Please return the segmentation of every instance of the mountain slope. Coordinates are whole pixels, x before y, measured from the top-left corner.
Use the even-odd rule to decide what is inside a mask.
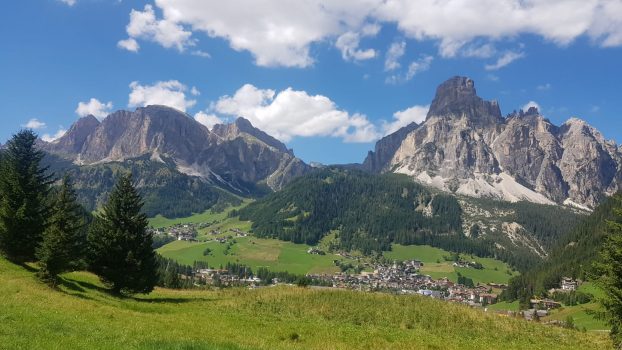
[[[475,254],[482,257],[496,257],[523,271],[540,262],[545,258],[558,240],[565,237],[582,216],[570,209],[558,206],[542,205],[525,202],[511,203],[449,195],[416,183],[403,174],[393,174],[373,175],[362,171],[335,167],[330,167],[316,170],[295,180],[278,192],[272,193],[239,211],[240,219],[253,221],[253,234],[262,237],[271,237],[300,243],[315,244],[331,233],[336,233],[336,250],[359,250],[367,254],[391,249],[391,243],[410,244],[426,244],[452,251]]]
[[[123,161],[134,158],[148,156],[155,161],[162,161],[162,157],[172,160],[178,170],[189,175],[202,177],[216,183],[220,183],[243,194],[249,194],[256,185],[262,183],[275,190],[279,189],[293,178],[307,172],[309,167],[277,140],[255,128],[246,120],[240,118],[230,125],[218,125],[211,131],[184,113],[168,107],[160,106],[149,106],[133,111],[118,111],[109,115],[100,124],[92,115],[78,120],[64,136],[51,143],[42,142],[42,148],[51,153],[67,158],[79,165],[89,165]]]
[[[109,193],[120,176],[125,173],[132,173],[136,186],[143,197],[144,203],[143,211],[151,218],[159,214],[169,218],[183,217],[202,212],[211,208],[217,209],[224,206],[240,204],[241,200],[238,197],[199,177],[190,176],[177,171],[172,160],[166,158],[156,161],[147,156],[129,159],[122,162],[109,162],[97,164],[79,166],[49,153],[44,160],[45,164],[50,166],[50,171],[57,173],[56,177],[66,173],[71,177],[79,201],[88,211],[93,211],[102,206],[107,199]]]
[[[518,111],[503,119],[497,101],[486,101],[477,96],[473,80],[465,77],[453,77],[439,86],[425,121],[406,133],[402,130],[395,134],[380,141],[364,162],[364,168],[376,172],[394,172],[407,174],[418,181],[452,193],[478,197],[489,197],[512,201],[524,200],[545,204],[565,204],[582,208],[593,208],[607,196],[618,190],[622,185],[622,154],[614,142],[605,140],[598,131],[576,118],[571,119],[558,128],[545,118],[533,107],[526,112]],[[385,146],[391,138],[391,147]],[[387,149],[394,152],[378,152]]]
[[[606,200],[594,210],[592,214],[575,227],[569,235],[561,238],[553,248],[548,258],[541,264],[522,275],[512,280],[506,293],[508,299],[518,299],[524,290],[530,291],[529,295],[543,293],[551,288],[558,287],[562,277],[569,277],[585,279],[589,274],[592,262],[596,259],[604,241],[607,235],[606,226],[606,220],[616,220],[622,223],[622,218],[619,212],[622,208],[622,193],[618,193]]]

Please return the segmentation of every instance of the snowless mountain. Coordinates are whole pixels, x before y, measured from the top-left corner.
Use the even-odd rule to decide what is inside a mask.
[[[474,81],[466,77],[453,77],[440,85],[424,122],[419,125],[411,124],[382,139],[377,143],[374,151],[369,153],[363,165],[365,169],[377,173],[392,172],[408,174],[417,181],[453,193],[477,197],[490,197],[510,201],[524,200],[546,204],[558,203],[583,208],[593,208],[607,196],[622,188],[622,153],[613,141],[606,140],[600,132],[580,119],[572,118],[560,126],[554,125],[533,107],[526,111],[515,112],[504,118],[496,101],[487,101],[477,96]]]

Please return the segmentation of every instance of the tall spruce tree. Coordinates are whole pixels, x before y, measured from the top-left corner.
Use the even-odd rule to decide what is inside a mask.
[[[616,200],[616,208],[614,208],[615,218],[607,222],[607,237],[600,255],[600,259],[595,262],[594,266],[596,274],[596,281],[603,291],[605,295],[599,300],[605,311],[600,315],[611,327],[610,335],[614,343],[617,348],[622,348],[622,194],[617,194],[614,199]]]
[[[158,281],[156,256],[152,246],[152,234],[146,230],[148,222],[146,215],[141,212],[143,204],[140,195],[132,184],[132,178],[129,174],[121,177],[115,186],[101,215],[96,215],[88,235],[89,247],[91,258],[90,265],[92,271],[99,275],[103,282],[109,285],[115,294],[124,293],[149,293]]]
[[[23,130],[14,135],[7,144],[0,163],[0,250],[6,257],[15,262],[20,263],[34,260],[37,247],[41,242],[43,234],[47,224],[47,217],[49,213],[48,194],[51,183],[51,176],[47,174],[47,168],[40,165],[45,153],[35,147],[37,138],[36,134],[30,130]]]
[[[63,179],[62,184],[56,193],[48,226],[43,235],[43,241],[37,252],[37,257],[40,263],[39,277],[43,280],[53,285],[57,284],[58,278],[58,274],[77,268],[84,257],[86,242],[86,238],[84,234],[84,228],[85,222],[84,215],[84,211],[81,206],[77,203],[76,196],[69,178],[67,175]]]

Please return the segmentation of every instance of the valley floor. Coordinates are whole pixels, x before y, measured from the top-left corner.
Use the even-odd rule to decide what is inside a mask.
[[[541,325],[418,296],[397,296],[382,294],[290,287],[268,287],[251,290],[243,289],[178,291],[158,289],[149,295],[121,299],[110,295],[92,274],[81,272],[66,274],[59,290],[53,290],[35,280],[34,271],[0,260],[0,348],[5,349],[235,349],[544,349],[561,349],[612,348],[606,334],[580,332]]]

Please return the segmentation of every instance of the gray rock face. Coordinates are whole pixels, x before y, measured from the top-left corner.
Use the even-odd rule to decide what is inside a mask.
[[[503,118],[498,105],[495,101],[486,101],[477,96],[473,81],[464,77],[454,77],[439,86],[425,122],[405,134],[391,135],[380,141],[376,147],[376,152],[371,152],[364,164],[375,164],[365,168],[377,172],[392,171],[409,174],[417,180],[447,191],[474,196],[488,196],[512,201],[527,200],[542,203],[563,203],[593,208],[605,197],[622,188],[622,154],[614,142],[605,140],[599,132],[581,120],[573,118],[559,128],[540,115],[536,108],[530,108],[526,113],[522,111]],[[392,139],[391,147],[382,144]],[[378,148],[385,150],[379,158]]]
[[[67,132],[64,137],[62,137],[58,140],[50,145],[51,149],[61,151],[65,151],[69,153],[79,153],[88,137],[100,124],[99,120],[92,115],[80,118],[77,122],[75,122]]]
[[[111,114],[100,123],[93,116],[79,119],[66,134],[54,143],[43,143],[43,148],[51,152],[71,159],[78,164],[90,164],[114,161],[121,161],[147,155],[156,160],[171,159],[179,171],[223,183],[232,188],[242,191],[249,185],[264,183],[274,189],[279,189],[295,177],[305,173],[311,168],[294,156],[293,152],[280,142],[262,131],[253,127],[249,121],[240,118],[232,124],[215,126],[211,131],[184,113],[165,106],[149,106],[133,111],[118,111]]]
[[[366,170],[374,173],[378,173],[389,170],[387,167],[396,151],[400,146],[402,142],[407,135],[419,126],[414,122],[399,129],[395,132],[382,138],[376,143],[374,151],[369,152],[362,166]]]

